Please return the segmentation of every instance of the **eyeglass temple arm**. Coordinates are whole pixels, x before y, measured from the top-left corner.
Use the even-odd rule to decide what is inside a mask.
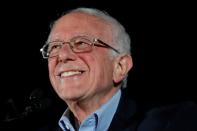
[[[112,47],[104,42],[98,39],[96,39],[96,41],[104,45],[105,46],[100,45],[96,45],[96,46],[107,47],[112,49],[119,54],[121,53],[116,49]]]

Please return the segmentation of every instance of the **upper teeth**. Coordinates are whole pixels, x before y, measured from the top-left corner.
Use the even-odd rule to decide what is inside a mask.
[[[61,77],[65,77],[74,75],[78,74],[82,74],[81,73],[80,71],[67,71],[69,72],[65,72],[61,73]]]

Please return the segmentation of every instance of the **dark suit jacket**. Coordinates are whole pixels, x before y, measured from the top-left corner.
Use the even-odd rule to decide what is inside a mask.
[[[117,110],[111,124],[109,128],[109,131],[197,131],[197,105],[192,102],[183,102],[169,106],[167,106],[155,108],[148,110],[141,105],[138,105],[135,101],[131,100],[129,100],[127,96],[125,96],[122,92],[122,96]],[[38,131],[61,131],[61,129],[60,129],[57,124],[55,130],[52,125],[48,126]]]
[[[123,94],[120,101],[117,112],[116,112],[111,124],[109,128],[109,131],[197,131],[197,105],[192,102],[182,102],[177,104],[166,106],[154,108],[150,109],[151,110],[146,109],[146,107],[142,105],[138,105],[135,101],[130,100]]]

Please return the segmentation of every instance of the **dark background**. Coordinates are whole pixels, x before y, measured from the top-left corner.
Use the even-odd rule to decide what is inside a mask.
[[[124,25],[132,40],[132,54],[134,63],[134,67],[130,72],[127,91],[130,97],[139,101],[155,105],[161,105],[174,103],[188,100],[197,101],[197,97],[195,92],[196,84],[196,51],[194,38],[197,36],[193,32],[195,28],[193,13],[193,8],[183,3],[154,3],[155,7],[150,3],[142,3],[115,1],[106,3],[106,1],[68,0],[57,0],[55,1],[40,2],[36,1],[32,2],[28,1],[24,2],[20,1],[14,2],[2,2],[0,6],[2,6],[1,11],[1,84],[0,98],[1,110],[1,120],[5,121],[6,117],[13,118],[27,110],[24,109],[32,104],[29,98],[36,89],[42,89],[40,99],[47,99],[50,103],[44,110],[46,113],[49,109],[55,112],[53,118],[59,118],[65,108],[63,102],[55,94],[49,82],[47,66],[47,61],[42,59],[41,53],[39,51],[46,40],[49,32],[49,24],[65,11],[79,6],[99,8],[106,11]],[[15,121],[22,123],[18,117]],[[14,123],[11,120],[5,124]],[[35,116],[38,118],[39,111]]]

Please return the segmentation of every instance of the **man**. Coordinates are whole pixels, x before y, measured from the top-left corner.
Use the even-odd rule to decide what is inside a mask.
[[[50,80],[54,89],[61,99],[65,101],[68,106],[59,121],[59,129],[66,131],[73,131],[77,130],[82,131],[132,131],[136,130],[143,131],[152,131],[166,129],[176,128],[176,121],[172,126],[168,119],[173,120],[173,112],[170,114],[166,108],[161,110],[150,112],[147,118],[144,112],[140,112],[134,101],[129,101],[121,90],[126,87],[126,83],[127,75],[133,64],[132,58],[130,52],[130,39],[123,26],[116,20],[107,14],[96,9],[84,8],[78,8],[67,13],[57,20],[52,27],[47,43],[41,50],[44,58],[48,58],[48,64]],[[184,110],[179,110],[176,106],[169,110],[175,110],[179,111],[176,115],[183,113],[188,110],[196,110],[196,107],[189,103]],[[171,115],[164,119],[160,117],[166,113]],[[183,117],[191,122],[190,119],[191,113],[188,117]]]

